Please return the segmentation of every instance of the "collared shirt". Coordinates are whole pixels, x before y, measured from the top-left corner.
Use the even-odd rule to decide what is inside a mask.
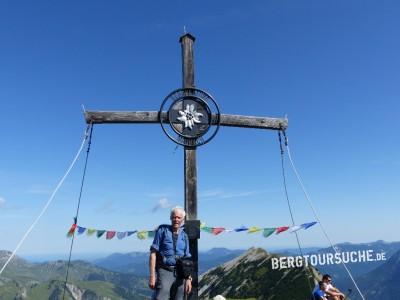
[[[182,257],[191,257],[189,250],[189,242],[187,234],[183,230],[181,226],[178,231],[178,235],[176,243],[176,254],[174,248],[172,225],[160,225],[155,234],[153,242],[150,249],[157,251],[160,255],[162,259],[162,263],[168,266],[176,266],[176,261],[175,256]]]

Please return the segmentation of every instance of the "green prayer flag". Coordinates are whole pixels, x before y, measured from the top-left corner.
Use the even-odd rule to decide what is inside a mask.
[[[266,238],[273,234],[275,232],[276,228],[264,228],[263,232],[263,236]]]
[[[213,228],[211,227],[205,227],[207,226],[203,227],[200,229],[206,232],[211,233],[213,232]]]
[[[97,238],[100,238],[106,231],[107,230],[97,230]]]

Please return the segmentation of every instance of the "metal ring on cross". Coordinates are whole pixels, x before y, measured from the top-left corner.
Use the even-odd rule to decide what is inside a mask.
[[[202,90],[194,88],[182,88],[174,91],[167,96],[162,103],[159,112],[159,119],[162,129],[169,138],[176,143],[185,146],[194,147],[206,144],[215,136],[218,131],[220,123],[220,113],[218,105],[211,95]]]

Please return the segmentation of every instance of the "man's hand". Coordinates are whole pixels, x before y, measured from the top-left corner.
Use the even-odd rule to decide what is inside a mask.
[[[149,284],[148,284],[150,289],[155,289],[156,284],[156,280],[155,275],[150,275],[149,280]]]
[[[192,282],[191,278],[186,280],[185,290],[186,294],[190,294],[192,287]]]

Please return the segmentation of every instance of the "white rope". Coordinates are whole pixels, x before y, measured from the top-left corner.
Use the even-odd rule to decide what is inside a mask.
[[[328,241],[329,241],[330,245],[335,253],[335,254],[339,254],[335,247],[334,246],[322,224],[321,220],[320,220],[311,200],[307,192],[300,176],[293,162],[287,140],[286,142],[286,146],[289,159],[294,172],[299,182],[303,192],[313,212],[315,218],[318,222],[319,223],[324,234]],[[349,276],[356,288],[362,299],[365,300],[364,296],[363,295],[353,277],[350,271],[347,267],[345,263],[341,261],[342,264],[346,270]]]
[[[49,206],[53,200],[57,192],[61,186],[71,170],[79,157],[82,151],[86,141],[88,137],[89,130],[91,126],[90,124],[86,129],[85,133],[84,138],[78,151],[75,157],[64,175],[58,184],[40,213],[32,224],[22,238],[11,255],[0,270],[0,275],[2,274],[4,270],[13,258],[25,240],[33,229],[34,227],[46,211]]]

